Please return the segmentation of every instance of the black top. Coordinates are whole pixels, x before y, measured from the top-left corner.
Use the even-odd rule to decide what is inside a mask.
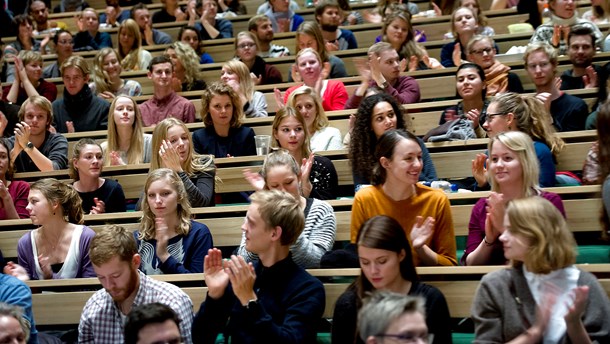
[[[550,111],[553,118],[553,124],[558,132],[572,131],[585,130],[585,123],[589,113],[588,105],[581,99],[569,94],[563,93],[560,97],[553,101],[551,103]]]
[[[157,23],[162,23],[173,22],[177,21],[175,16],[169,14],[166,10],[162,8],[162,9],[156,12],[152,15],[152,22],[156,24]]]
[[[8,122],[7,127],[6,127],[2,136],[5,137],[9,137],[14,134],[15,124],[19,121],[18,117],[18,113],[21,107],[13,104],[9,104],[5,102],[0,100],[0,110],[5,116]]]
[[[562,82],[560,88],[562,90],[583,89],[585,87],[582,76],[576,77],[572,75],[574,69],[570,69],[565,71],[561,74],[561,78]],[[603,67],[593,64],[592,65],[598,77],[598,80],[606,80],[608,77],[604,78],[603,75],[606,71]]]
[[[326,157],[315,155],[309,179],[312,185],[312,190],[309,197],[324,200],[336,199],[336,195],[338,186],[338,178],[336,170],[331,160]]]
[[[181,84],[182,92],[193,91],[204,90],[208,87],[205,81],[201,79],[202,80],[194,80],[190,85],[186,82]]]
[[[230,128],[228,137],[221,137],[216,134],[213,126],[209,126],[195,131],[192,135],[193,143],[195,151],[200,154],[209,154],[213,155],[217,158],[227,157],[228,154],[233,157],[240,156],[247,156],[256,155],[256,151],[254,139],[254,132],[251,128],[243,126],[236,128]]]
[[[103,201],[105,205],[105,213],[124,212],[126,211],[126,205],[124,192],[120,184],[114,180],[106,178],[101,187],[94,191],[90,192],[78,192],[79,195],[82,201],[82,208],[85,214],[89,214],[93,206],[95,206],[94,198]]]
[[[434,335],[434,340],[432,344],[452,344],[451,327],[451,320],[447,303],[443,294],[436,288],[432,286],[417,282],[413,282],[408,295],[413,296],[420,296],[425,299],[426,321],[429,333]],[[357,304],[357,296],[355,287],[351,286],[340,296],[335,305],[333,316],[332,329],[331,335],[332,343],[341,343],[350,344],[354,343],[365,344],[359,337],[356,340],[357,315],[358,311]]]

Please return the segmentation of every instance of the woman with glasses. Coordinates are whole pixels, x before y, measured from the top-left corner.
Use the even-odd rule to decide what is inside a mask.
[[[467,53],[468,61],[475,63],[483,69],[485,73],[485,80],[487,96],[494,96],[499,93],[510,92],[523,93],[524,90],[518,75],[511,72],[509,67],[499,62],[496,58],[495,42],[490,36],[480,35],[476,35],[469,41],[466,49]]]
[[[235,40],[235,47],[236,55],[248,68],[256,85],[278,84],[283,82],[281,72],[274,66],[265,62],[263,58],[257,55],[259,49],[256,37],[250,31],[243,31],[238,33]]]
[[[520,131],[528,135],[532,139],[539,164],[539,184],[542,188],[555,186],[555,166],[557,156],[564,146],[563,140],[557,136],[555,130],[552,126],[552,117],[543,104],[542,101],[531,95],[521,95],[514,93],[505,93],[495,97],[488,106],[486,119],[482,126],[487,132],[488,137],[492,138],[503,132],[512,131]],[[473,174],[477,184],[474,188],[481,188],[487,186],[487,171],[486,167],[487,155],[481,153],[476,156],[472,166]]]
[[[361,272],[357,278],[338,299],[335,305],[333,316],[332,343],[365,343],[357,334],[357,311],[362,308],[364,298],[371,292],[384,290],[411,296],[420,296],[425,299],[426,323],[430,334],[434,336],[433,344],[452,343],[450,315],[445,297],[437,288],[420,282],[412,258],[411,246],[400,223],[391,217],[383,215],[379,215],[371,218],[363,223],[356,240],[357,250]]]

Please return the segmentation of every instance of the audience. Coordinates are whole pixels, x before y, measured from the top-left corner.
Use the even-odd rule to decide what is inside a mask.
[[[10,137],[9,141],[12,146],[10,156],[14,163],[15,172],[25,172],[61,170],[67,168],[68,152],[68,144],[67,140],[63,135],[56,133],[50,131],[51,125],[54,119],[52,105],[47,99],[41,96],[34,96],[27,99],[21,107],[19,111],[19,121],[16,125],[14,136]]]
[[[161,0],[162,8],[158,11],[153,14],[152,19],[153,24],[160,23],[164,23],[182,21],[186,19],[186,15],[183,8],[178,4],[179,0]]]
[[[177,118],[186,123],[191,123],[195,122],[195,108],[192,102],[183,97],[176,94],[172,84],[172,80],[174,73],[174,67],[170,58],[164,55],[152,59],[149,66],[147,76],[153,83],[153,96],[143,103],[139,105],[144,126],[154,126],[164,119],[171,117]]]
[[[152,143],[152,134],[143,134],[142,125],[142,117],[138,106],[133,98],[125,96],[117,96],[113,101],[110,107],[109,114],[112,118],[108,124],[108,128],[107,141],[102,142],[101,146],[104,152],[104,166],[131,165],[135,164],[148,163],[151,161]]]
[[[456,7],[464,7],[469,8],[474,11],[477,17],[477,29],[476,34],[486,36],[494,36],[495,32],[493,28],[487,25],[487,19],[481,10],[479,0],[457,0],[456,3]],[[454,32],[448,32],[444,37],[444,39],[454,39]]]
[[[104,99],[110,101],[116,97],[121,95],[132,96],[138,96],[142,95],[142,87],[138,81],[121,79],[122,67],[115,50],[111,48],[102,48],[95,56],[93,60],[91,77],[92,81],[89,85],[91,92]]]
[[[119,0],[106,0],[106,6],[105,13],[101,13],[99,16],[100,26],[102,28],[111,28],[119,26],[123,21],[130,18],[131,14],[129,9],[122,10],[121,5]]]
[[[175,172],[167,168],[160,168],[150,172],[144,186],[145,199],[142,203],[142,218],[137,232],[134,232],[138,246],[138,252],[141,258],[140,270],[147,275],[197,273],[203,272],[203,263],[206,252],[213,247],[212,235],[206,225],[191,219],[191,206],[188,193],[182,180]]]
[[[289,193],[299,201],[305,216],[305,226],[295,243],[289,248],[296,264],[304,269],[311,268],[319,268],[321,259],[324,254],[332,249],[336,234],[336,219],[332,207],[327,203],[312,197],[304,196],[299,185],[303,183],[301,168],[293,156],[284,150],[278,150],[269,154],[265,159],[260,173],[253,173],[248,169],[244,171],[244,176],[256,191],[267,190],[277,190]],[[246,248],[247,238],[244,233],[237,252],[248,261],[252,261],[259,257]]]
[[[5,58],[17,56],[21,50],[26,50],[41,51],[49,40],[49,38],[44,39],[45,43],[44,46],[41,41],[35,40],[33,36],[33,22],[31,18],[24,14],[18,14],[12,20],[12,24],[16,29],[16,40],[13,42],[6,45],[3,50]],[[10,78],[6,81],[12,81]]]
[[[172,62],[174,69],[174,74],[172,79],[173,87],[176,92],[183,92],[204,90],[207,86],[199,70],[200,69],[199,58],[193,49],[187,43],[179,42],[175,42],[165,50],[165,54]]]
[[[9,261],[4,272],[24,280],[33,279],[33,280],[95,277],[89,254],[89,247],[95,232],[84,224],[83,212],[79,195],[72,187],[54,178],[43,178],[31,184],[27,207],[32,223],[39,227],[23,235],[19,240],[17,248],[19,265]]]
[[[283,82],[282,75],[280,71],[272,64],[266,62],[262,57],[258,55],[259,47],[257,39],[253,33],[249,31],[243,31],[238,33],[235,40],[235,45],[236,57],[247,66],[253,79],[253,82],[257,85],[279,84]]]
[[[456,41],[444,44],[441,50],[441,64],[446,67],[456,67],[458,66],[467,60],[467,46],[471,38],[477,34],[478,24],[477,25],[478,17],[473,8],[465,7],[460,7],[454,11],[451,17],[451,27]]]
[[[191,136],[189,131],[185,124],[179,120],[174,118],[167,118],[159,123],[155,128],[153,135],[152,146],[153,150],[149,174],[160,168],[168,168],[177,174],[182,181],[185,189],[188,195],[190,206],[197,207],[214,206],[215,168],[213,157],[209,155],[200,155],[194,152],[193,144],[191,141]]]
[[[411,242],[414,266],[457,265],[455,236],[449,200],[444,193],[418,183],[420,173],[423,167],[422,154],[419,141],[414,135],[403,130],[390,130],[381,135],[375,151],[375,161],[372,177],[372,187],[361,188],[356,194],[352,205],[350,231],[352,243],[356,243],[357,237],[363,223],[370,218],[377,215],[386,215],[394,218],[399,222]]]
[[[272,23],[268,16],[264,14],[258,14],[249,19],[248,25],[248,30],[256,36],[258,43],[258,56],[265,58],[270,57],[272,58],[290,55],[290,51],[287,47],[276,45],[271,43],[274,37],[274,32]]]
[[[30,189],[29,183],[18,180],[13,180],[14,170],[10,155],[10,144],[6,138],[0,138],[0,196],[1,200],[0,211],[0,220],[15,219],[26,219],[30,217],[26,207],[28,203],[27,199]]]
[[[74,37],[74,51],[81,51],[98,50],[107,47],[112,48],[112,41],[109,33],[99,31],[99,20],[97,12],[92,8],[86,8],[80,15],[77,20],[78,29],[79,31]]]
[[[259,117],[268,117],[266,100],[264,95],[262,92],[256,91],[254,89],[255,84],[250,74],[248,67],[242,62],[238,60],[230,60],[222,65],[220,81],[233,89],[235,93],[239,95],[241,105],[242,105],[244,115],[248,118]]]
[[[199,31],[203,40],[229,38],[233,37],[233,28],[232,24],[229,20],[221,18],[217,18],[218,0],[202,0],[203,13],[199,22],[195,23],[194,27]]]
[[[305,224],[301,202],[288,193],[274,190],[270,191],[259,191],[252,195],[245,222],[242,227],[246,238],[246,250],[259,255],[258,263],[247,263],[242,256],[231,256],[230,260],[223,262],[221,251],[216,248],[209,250],[204,262],[205,282],[209,291],[194,320],[192,338],[195,343],[214,343],[219,333],[223,333],[233,342],[264,342],[275,343],[296,342],[311,343],[316,341],[316,330],[325,306],[325,293],[323,285],[317,278],[313,277],[295,263],[290,252],[290,248],[300,236]]]
[[[138,25],[133,19],[127,19],[119,26],[118,33],[118,43],[119,47],[118,52],[118,56],[123,70],[127,71],[138,70],[147,70],[152,59],[152,55],[146,50],[142,48],[141,35]]]
[[[343,13],[338,3],[334,0],[321,0],[316,6],[314,15],[317,22],[320,26],[327,50],[332,51],[353,49],[357,49],[358,47],[356,39],[351,30],[340,28]]]
[[[100,230],[91,241],[90,254],[93,269],[104,289],[98,290],[87,302],[80,317],[78,342],[120,343],[124,342],[124,317],[128,316],[132,309],[141,305],[156,302],[167,305],[175,312],[179,319],[180,333],[185,344],[193,344],[190,336],[193,319],[193,309],[192,302],[188,295],[178,287],[169,283],[157,280],[147,276],[138,270],[141,260],[133,233],[122,227],[114,225],[109,225]]]
[[[63,98],[58,99],[53,102],[53,125],[56,130],[61,133],[90,131],[107,129],[107,119],[109,107],[108,102],[94,95],[88,85],[89,77],[89,66],[82,56],[71,56],[62,64],[61,71],[64,84]]]
[[[124,333],[125,344],[180,343],[182,339],[179,326],[180,320],[174,311],[168,306],[161,303],[153,302],[155,303],[144,304],[133,308],[126,318]]]
[[[37,52],[28,50],[22,50],[14,60],[15,71],[14,75],[14,79],[10,86],[4,86],[4,100],[20,106],[28,97],[38,95],[42,96],[53,102],[57,97],[57,87],[52,83],[47,81],[42,78],[43,68],[43,59],[41,54]]]
[[[126,208],[125,196],[121,185],[116,181],[110,178],[102,178],[101,175],[104,162],[103,154],[101,146],[95,141],[89,138],[83,138],[74,145],[69,169],[70,177],[74,180],[73,187],[78,193],[82,201],[82,210],[87,214],[95,214],[125,212]]]
[[[61,66],[65,60],[72,56],[74,43],[72,34],[68,31],[62,30],[58,30],[53,37],[53,42],[55,46],[55,52],[57,56],[57,60],[43,68],[43,78],[54,78],[61,77]]]
[[[357,334],[357,315],[359,310],[363,310],[363,302],[368,294],[382,291],[421,297],[425,300],[425,307],[427,316],[426,323],[430,332],[434,337],[432,344],[452,343],[450,324],[451,320],[447,303],[444,296],[437,288],[420,282],[413,262],[410,244],[400,224],[393,218],[386,216],[375,216],[365,222],[360,230],[356,243],[361,272],[357,278],[338,299],[334,307],[332,334],[332,343],[364,343]]]
[[[140,2],[141,3],[134,4],[131,10],[131,19],[135,20],[139,28],[142,42],[141,43],[142,46],[150,45],[169,44],[173,43],[170,35],[162,31],[152,28],[152,23],[149,11],[147,7],[144,3]]]
[[[576,258],[576,244],[572,233],[562,215],[552,203],[539,197],[512,200],[508,205],[504,219],[505,230],[500,237],[505,248],[504,255],[511,263],[511,267],[495,271],[483,276],[472,305],[472,316],[475,326],[475,343],[507,341],[515,340],[529,343],[569,341],[575,343],[606,342],[610,332],[610,303],[606,292],[593,275],[574,266]]]

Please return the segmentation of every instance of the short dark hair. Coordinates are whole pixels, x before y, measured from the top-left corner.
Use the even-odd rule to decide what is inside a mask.
[[[174,311],[167,305],[155,302],[155,303],[144,304],[133,308],[127,317],[124,329],[124,339],[126,344],[136,344],[139,339],[139,333],[141,329],[150,324],[158,324],[166,322],[168,320],[172,321],[179,327],[180,320]]]
[[[574,36],[589,36],[591,39],[591,43],[593,48],[595,49],[595,45],[596,41],[595,35],[593,31],[590,27],[582,25],[573,25],[568,35],[568,39],[567,40],[568,46],[569,46],[571,38]]]
[[[172,71],[174,67],[172,62],[170,58],[168,56],[164,55],[160,55],[155,57],[150,61],[148,68],[148,69],[151,73],[153,70],[154,65],[165,63],[170,63],[172,67]]]
[[[135,20],[135,14],[137,10],[145,9],[148,10],[148,8],[144,3],[140,2],[132,7],[130,13],[130,17]]]
[[[342,12],[341,6],[339,5],[337,1],[333,0],[323,0],[319,1],[315,8],[315,11],[314,16],[316,17],[322,15],[327,7],[333,7],[339,9],[340,12]],[[317,22],[317,17],[316,20]]]
[[[248,30],[250,31],[254,31],[258,30],[258,24],[263,21],[267,21],[271,19],[267,15],[263,14],[258,14],[254,16],[249,19],[248,24]]]
[[[17,28],[22,24],[26,22],[28,22],[31,26],[33,23],[32,18],[27,15],[23,14],[21,14],[15,16],[12,21],[12,24]]]
[[[59,44],[58,43],[59,38],[63,33],[67,33],[71,35],[70,36],[74,37],[71,32],[63,29],[61,29],[57,31],[56,32],[52,39],[55,45]]]

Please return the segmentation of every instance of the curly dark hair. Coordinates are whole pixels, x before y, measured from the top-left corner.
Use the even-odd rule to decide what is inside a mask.
[[[377,142],[377,138],[371,127],[373,109],[379,102],[386,102],[391,105],[397,117],[397,122],[396,129],[408,129],[408,122],[405,118],[406,113],[392,96],[386,93],[379,93],[363,99],[357,111],[355,124],[351,134],[349,152],[349,157],[354,174],[361,176],[369,180],[371,179],[372,169],[375,163],[374,153]]]

